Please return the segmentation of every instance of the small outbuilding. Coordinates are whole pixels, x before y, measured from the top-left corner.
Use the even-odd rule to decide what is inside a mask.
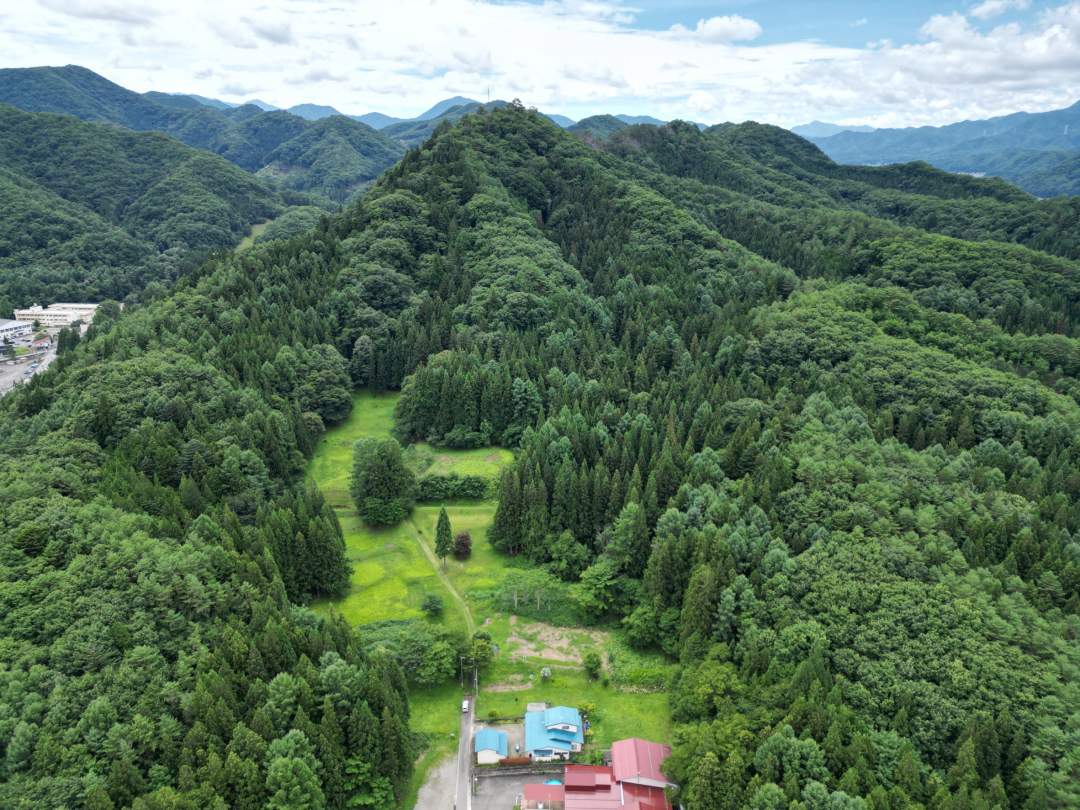
[[[502,759],[506,758],[508,753],[508,738],[505,732],[490,728],[482,728],[474,735],[474,750],[478,764],[496,764]]]

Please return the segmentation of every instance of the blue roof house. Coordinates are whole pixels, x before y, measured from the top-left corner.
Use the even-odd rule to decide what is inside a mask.
[[[490,728],[482,728],[475,733],[474,740],[474,751],[476,755],[478,764],[497,764],[499,760],[505,758],[508,752],[508,738],[505,732]]]
[[[580,752],[584,740],[582,720],[577,709],[562,706],[548,708],[542,711],[528,711],[525,715],[525,750],[534,761],[551,761],[568,759],[571,753]]]

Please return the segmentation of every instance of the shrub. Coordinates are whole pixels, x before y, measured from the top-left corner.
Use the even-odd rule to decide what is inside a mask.
[[[422,502],[427,502],[458,499],[482,499],[491,496],[492,485],[490,480],[484,476],[451,473],[445,474],[424,475],[418,482],[417,499]]]
[[[583,663],[585,671],[590,680],[596,680],[600,673],[602,664],[601,659],[598,653],[594,651],[589,651],[584,657]]]
[[[444,608],[444,604],[442,598],[436,594],[427,594],[423,599],[421,606],[421,610],[427,615],[433,619],[442,615]]]
[[[462,560],[468,559],[471,555],[472,539],[468,531],[458,533],[454,539],[454,555],[457,559]]]

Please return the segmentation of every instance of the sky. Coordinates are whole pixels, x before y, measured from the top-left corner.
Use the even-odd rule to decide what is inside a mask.
[[[517,98],[544,111],[578,118],[597,113],[646,114],[705,122],[754,120],[789,126],[814,120],[880,126],[935,125],[1014,112],[1058,109],[1080,100],[1080,1],[1007,0],[855,2],[848,0],[636,0],[276,0],[5,0],[0,11],[0,61],[4,67],[81,64],[132,90],[196,93],[235,102],[256,98],[284,107],[303,102],[326,104],[350,114],[376,111],[411,118],[444,97],[461,95],[480,100]]]

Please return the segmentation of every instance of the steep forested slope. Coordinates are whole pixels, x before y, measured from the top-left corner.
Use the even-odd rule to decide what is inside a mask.
[[[344,361],[329,344],[337,329],[319,305],[341,262],[339,238],[321,232],[287,247],[277,242],[219,262],[163,302],[119,315],[105,307],[82,345],[0,404],[0,749],[0,805],[12,808],[72,807],[205,808],[387,807],[404,788],[413,758],[403,677],[393,662],[364,654],[349,628],[293,606],[309,596],[339,592],[347,580],[340,527],[320,494],[296,483],[324,423],[345,416],[350,405]],[[288,591],[279,574],[288,565]]]
[[[28,111],[66,113],[87,121],[106,122],[139,131],[161,131],[189,145],[214,152],[252,173],[264,169],[264,178],[284,177],[284,188],[313,193],[337,202],[366,185],[400,157],[405,148],[395,140],[384,136],[365,124],[343,116],[313,120],[284,111],[266,112],[252,104],[229,109],[214,109],[187,97],[134,93],[84,68],[70,66],[0,70],[0,101]]]
[[[708,227],[700,199],[722,187],[699,183],[697,200],[673,177],[668,200],[628,180],[640,171],[622,160],[599,160],[535,121],[511,124],[509,115],[467,121],[456,141],[409,160],[389,179],[404,189],[430,189],[413,172],[426,159],[433,175],[455,157],[463,166],[446,181],[444,198],[468,194],[449,262],[440,263],[439,288],[452,296],[446,307],[416,319],[405,309],[385,339],[362,336],[366,373],[391,386],[427,343],[425,323],[457,323],[445,351],[421,366],[405,383],[398,419],[403,436],[468,446],[494,440],[521,446],[502,484],[492,540],[507,553],[524,555],[568,579],[583,617],[623,617],[637,644],[660,646],[684,664],[671,698],[680,727],[671,771],[691,807],[876,806],[1065,806],[1074,802],[1078,585],[1078,403],[1046,386],[1076,391],[1066,357],[1075,353],[1073,312],[1057,281],[1075,277],[1075,263],[991,241],[972,243],[922,233],[903,264],[887,253],[918,233],[806,193],[795,164],[786,175],[745,157],[731,162],[755,193],[726,198],[734,207],[757,195],[789,200],[773,212],[795,221],[798,200],[875,231],[870,252],[855,238],[832,243],[833,252],[877,280],[874,285],[805,280],[723,238],[747,234],[741,227]],[[967,291],[975,307],[982,278],[961,275],[966,254],[983,254],[1003,285],[1028,295],[1029,335],[1001,311],[1002,326],[951,312],[949,296]],[[913,210],[938,198],[1011,197],[1008,189],[894,169],[876,180]],[[836,265],[807,258],[800,275],[835,277]],[[539,231],[562,249],[553,254],[528,236]],[[925,303],[887,280],[926,292]],[[416,335],[404,355],[395,335]],[[769,143],[735,130],[766,154]],[[953,267],[936,286],[934,267]]]
[[[373,132],[370,128],[341,116],[320,119],[294,137],[281,143],[262,157],[259,175],[277,179],[283,186],[300,191],[312,191],[337,202],[344,202],[369,183],[401,157],[405,150],[400,144]]]
[[[498,442],[519,449],[501,484],[492,542],[550,572],[549,585],[583,621],[622,621],[635,645],[661,648],[681,665],[670,692],[677,729],[670,771],[688,808],[1056,808],[1076,805],[1080,581],[1080,409],[1076,394],[1073,233],[1050,215],[1021,236],[944,200],[1006,211],[1017,203],[1008,187],[898,167],[864,180],[805,168],[808,155],[778,153],[769,129],[718,129],[689,140],[679,124],[646,141],[631,127],[601,152],[519,106],[468,116],[401,161],[361,201],[309,234],[218,260],[165,300],[99,321],[88,340],[0,405],[0,637],[2,805],[135,805],[384,807],[412,762],[395,662],[363,656],[345,629],[289,604],[342,586],[341,534],[319,495],[295,484],[321,426],[348,413],[347,384],[403,389],[396,420],[401,436],[466,447]],[[934,205],[947,236],[913,226]],[[1045,240],[1060,256],[994,240]],[[702,158],[682,163],[673,138]]]
[[[278,192],[225,161],[159,134],[129,132],[108,126],[84,123],[68,116],[26,113],[0,104],[0,193],[4,214],[0,227],[0,313],[38,301],[120,298],[154,280],[170,282],[201,253],[235,244],[254,224],[280,213],[286,204]]]

